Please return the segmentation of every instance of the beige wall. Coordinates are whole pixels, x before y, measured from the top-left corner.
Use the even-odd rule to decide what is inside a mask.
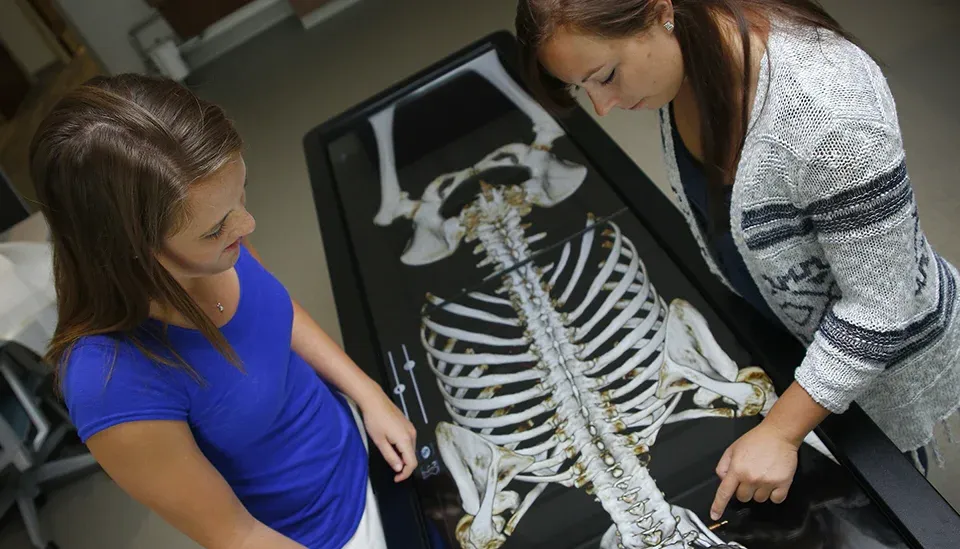
[[[57,60],[56,55],[46,43],[39,32],[27,18],[15,0],[0,0],[0,38],[11,53],[29,73],[34,74]]]

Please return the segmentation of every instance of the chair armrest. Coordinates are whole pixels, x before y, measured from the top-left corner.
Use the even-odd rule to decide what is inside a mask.
[[[25,411],[30,421],[36,429],[36,434],[30,444],[33,451],[39,451],[51,430],[50,424],[38,406],[36,395],[31,394],[23,384],[20,378],[10,364],[8,355],[0,347],[0,376],[9,387]]]

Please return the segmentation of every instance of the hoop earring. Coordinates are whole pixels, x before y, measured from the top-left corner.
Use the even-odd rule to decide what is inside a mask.
[[[666,32],[671,32],[674,30],[675,26],[673,22],[671,21],[666,21],[668,22],[664,23],[664,28],[668,31]]]

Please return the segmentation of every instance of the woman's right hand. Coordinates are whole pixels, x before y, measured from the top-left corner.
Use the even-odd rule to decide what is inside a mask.
[[[416,442],[416,429],[389,397],[378,387],[367,399],[358,403],[369,437],[395,472],[395,482],[400,482],[410,477],[418,463],[415,450]]]
[[[745,503],[754,500],[761,503],[768,501],[778,504],[786,499],[796,471],[798,462],[798,445],[782,436],[775,428],[763,422],[745,434],[731,445],[723,455],[715,471],[722,480],[710,512],[712,520],[719,520],[731,499],[736,496],[738,500]]]
[[[812,431],[831,413],[814,400],[798,382],[794,381],[771,408],[762,422],[731,445],[721,459],[716,471],[722,481],[711,510],[711,518],[717,521],[734,495],[743,503],[753,499],[759,502],[772,501],[779,504],[786,498],[797,468],[798,450],[807,435]]]
[[[199,450],[187,424],[179,421],[136,421],[117,425],[106,429],[89,438],[86,445],[104,470],[123,490],[158,514],[174,527],[207,549],[307,549],[300,544],[276,532],[252,517],[223,478]]]

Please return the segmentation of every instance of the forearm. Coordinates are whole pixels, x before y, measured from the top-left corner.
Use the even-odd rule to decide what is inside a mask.
[[[206,549],[304,549],[304,547],[266,526],[252,515],[217,469],[213,466],[197,445],[191,429],[185,421],[142,420],[124,422],[97,432],[87,440],[87,446],[97,461],[114,482],[135,500],[150,509],[173,527]]]
[[[806,436],[816,428],[831,412],[816,402],[795,380],[774,405],[769,412],[763,423],[777,431],[786,440],[800,446]]]
[[[292,349],[312,367],[320,375],[361,406],[371,398],[383,397],[383,390],[368,376],[346,354],[323,330],[301,306],[294,300],[294,317],[292,341]]]

